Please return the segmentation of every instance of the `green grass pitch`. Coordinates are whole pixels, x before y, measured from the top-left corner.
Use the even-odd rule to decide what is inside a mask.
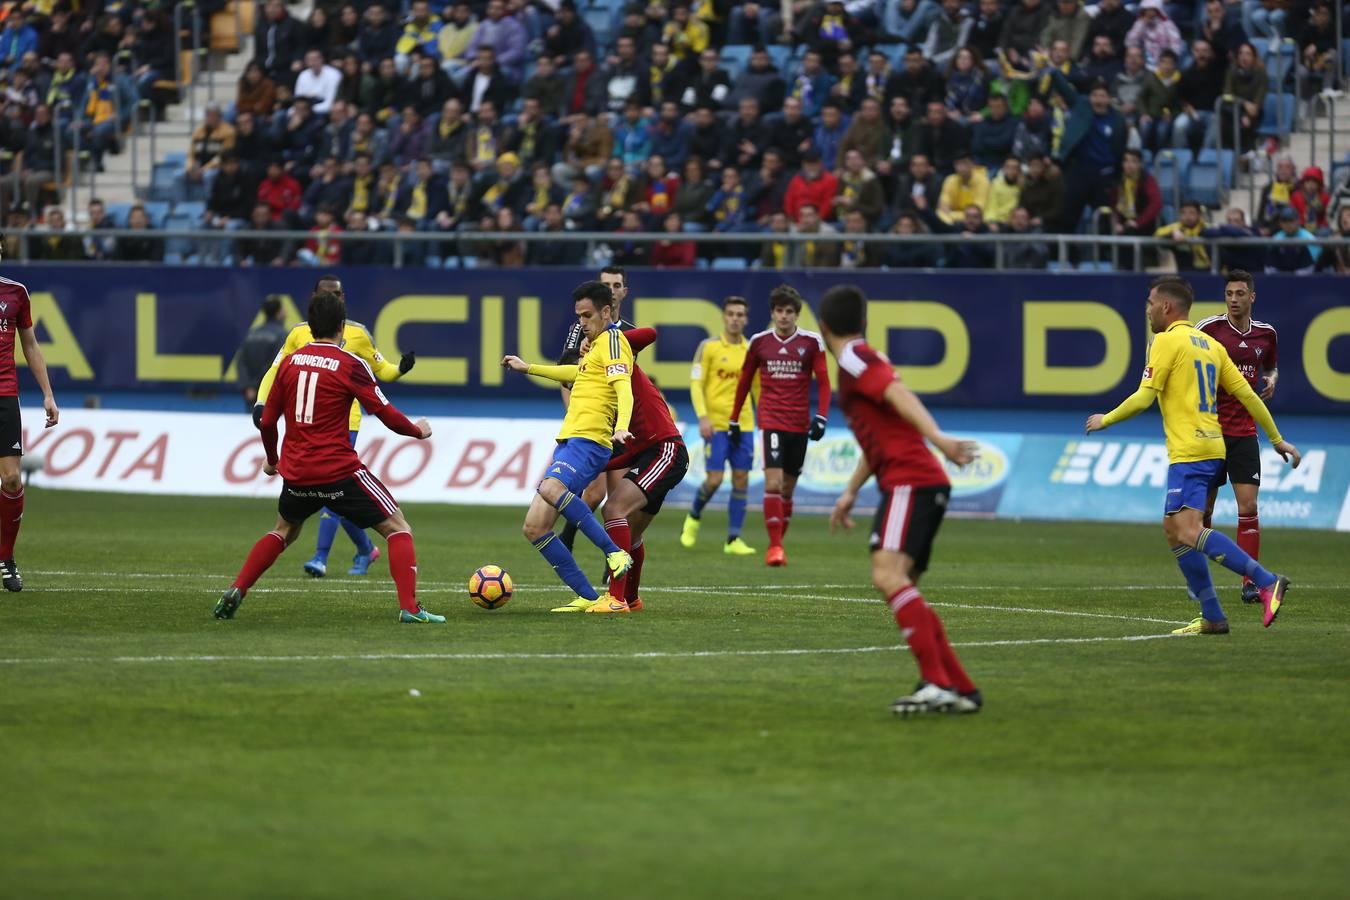
[[[1194,615],[1159,527],[948,521],[924,587],[987,699],[982,715],[898,721],[886,709],[917,677],[889,614],[868,588],[864,520],[850,536],[831,536],[822,517],[798,517],[789,536],[790,567],[777,571],[719,552],[725,517],[710,513],[695,551],[677,546],[681,511],[669,510],[650,535],[642,614],[560,617],[546,611],[567,597],[518,531],[523,510],[410,506],[425,606],[450,618],[444,627],[400,626],[385,564],[366,579],[301,577],[313,541],[312,525],[227,623],[210,612],[253,541],[273,523],[271,502],[31,492],[18,554],[27,587],[0,600],[0,897],[451,897],[458,898],[709,897],[1344,897],[1350,882],[1347,684],[1350,680],[1347,536],[1268,531],[1262,556],[1295,580],[1283,615],[1270,631],[1236,599],[1236,577],[1214,570],[1234,631],[1228,638],[1156,638]],[[519,585],[513,601],[495,613],[471,606],[463,584],[477,565],[504,564]],[[332,568],[345,571],[350,546],[340,534]],[[763,547],[758,514],[746,536]]]

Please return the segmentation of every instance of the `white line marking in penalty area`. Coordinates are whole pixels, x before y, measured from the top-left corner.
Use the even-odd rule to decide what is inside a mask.
[[[126,664],[261,662],[400,661],[595,660],[624,660],[827,655],[845,655],[900,651],[908,648],[904,644],[845,648],[799,648],[748,650],[654,651],[627,653],[389,653],[304,655],[170,655],[103,657],[62,657],[0,658],[0,665]],[[988,647],[1115,642],[1137,642],[1180,637],[1172,634],[1147,634],[1116,637],[1022,639],[955,643],[957,647]]]
[[[984,610],[1106,619],[1167,624],[1187,624],[1187,622],[1160,618],[1031,607],[1016,607],[997,605],[975,604],[926,600],[930,606],[974,610]],[[882,603],[879,598],[833,597],[826,595],[791,594],[786,596],[797,599],[816,600],[837,600],[841,602],[876,604]]]

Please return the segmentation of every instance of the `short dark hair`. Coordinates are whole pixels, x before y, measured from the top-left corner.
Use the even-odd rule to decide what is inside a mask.
[[[1225,276],[1224,281],[1225,285],[1235,282],[1240,282],[1244,283],[1250,293],[1254,293],[1254,279],[1251,273],[1245,270],[1235,268],[1228,271]]]
[[[1132,148],[1127,148],[1124,152],[1124,156],[1131,156],[1141,161],[1142,162],[1143,157],[1140,150]]]
[[[261,311],[267,320],[275,319],[282,308],[282,297],[278,294],[268,294],[261,305]]]
[[[1180,210],[1189,207],[1196,209],[1198,212],[1202,210],[1201,205],[1198,201],[1192,200],[1186,200],[1181,203]]]
[[[793,286],[784,283],[773,289],[769,296],[770,310],[783,306],[790,306],[799,314],[804,304],[802,296]]]
[[[866,299],[861,289],[853,285],[839,285],[830,289],[823,295],[820,305],[820,321],[834,334],[840,336],[849,336],[861,334],[865,330],[866,320]]]
[[[313,294],[317,294],[323,291],[322,285],[326,283],[336,284],[338,286],[335,292],[341,295],[345,293],[341,286],[341,280],[339,276],[331,273],[324,273],[316,281],[313,288]]]
[[[573,290],[572,297],[574,304],[584,299],[590,300],[597,310],[608,307],[612,309],[614,303],[613,294],[609,286],[598,280],[591,280],[583,283]]]
[[[723,311],[729,307],[738,305],[744,307],[748,313],[749,303],[745,297],[737,295],[732,295],[725,298],[722,304]]]
[[[1189,311],[1194,301],[1194,293],[1189,283],[1185,278],[1175,275],[1167,275],[1156,278],[1150,285],[1150,291],[1156,291],[1172,300],[1185,311]]]
[[[626,272],[623,266],[615,265],[608,265],[601,269],[600,274],[605,275],[615,275],[619,276],[625,286],[627,285],[626,276]]]
[[[308,303],[307,320],[313,337],[317,339],[329,338],[340,334],[346,318],[346,310],[345,303],[341,295],[334,290],[315,291]]]

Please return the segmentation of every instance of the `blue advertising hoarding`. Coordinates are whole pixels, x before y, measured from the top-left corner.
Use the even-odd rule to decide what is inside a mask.
[[[1019,409],[1108,408],[1135,387],[1147,351],[1143,307],[1149,276],[945,273],[733,272],[694,270],[634,270],[625,314],[640,324],[658,326],[662,337],[643,357],[644,368],[675,396],[688,386],[689,363],[700,340],[720,327],[719,300],[734,293],[751,299],[753,327],[767,324],[766,296],[775,284],[789,280],[814,304],[829,286],[845,280],[859,284],[871,298],[868,337],[893,358],[907,382],[935,406]],[[301,268],[33,266],[10,270],[32,293],[35,323],[58,389],[125,391],[220,387],[236,381],[232,360],[265,294],[289,296],[288,314],[297,322],[318,272]],[[497,362],[508,351],[536,361],[555,356],[572,317],[570,289],[595,273],[579,269],[448,270],[356,268],[341,270],[352,318],[367,324],[386,357],[415,349],[420,363],[401,387],[451,397],[540,397],[554,388],[525,379],[505,378]],[[1350,402],[1350,292],[1344,279],[1265,277],[1258,282],[1257,315],[1280,329],[1280,411],[1312,414],[1343,413]],[[1195,318],[1221,311],[1222,279],[1199,276]],[[817,326],[810,308],[801,317],[804,328]]]

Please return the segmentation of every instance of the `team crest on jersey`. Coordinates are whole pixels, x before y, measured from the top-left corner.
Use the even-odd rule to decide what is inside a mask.
[[[1262,354],[1262,349],[1260,348],[1254,348],[1255,355],[1256,355],[1258,359],[1259,359]]]
[[[799,357],[804,357],[806,351],[806,347],[799,347],[798,350]]]

